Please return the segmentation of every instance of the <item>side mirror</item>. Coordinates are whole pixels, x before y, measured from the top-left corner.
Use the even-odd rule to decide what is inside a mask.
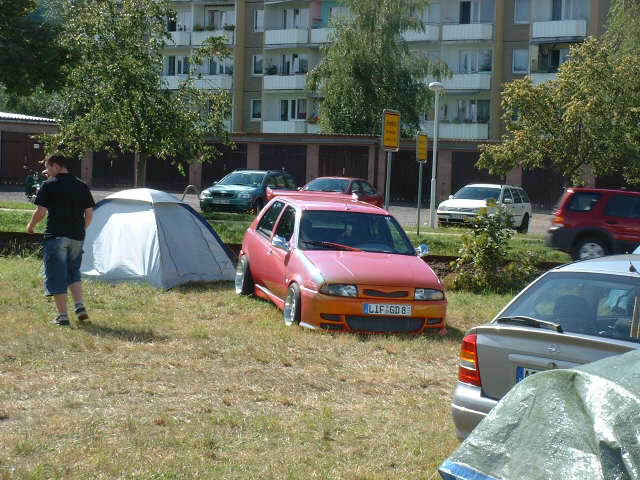
[[[212,184],[212,186],[217,184],[218,182],[219,181],[214,181]]]
[[[302,190],[302,187],[297,187],[296,190],[298,190],[298,191]]]
[[[271,242],[274,247],[287,251],[289,251],[290,247],[288,241],[283,237],[277,235],[273,237],[272,242]]]
[[[511,198],[505,198],[502,203],[505,204],[513,204],[513,199]]]
[[[423,258],[428,255],[430,251],[429,247],[425,244],[422,244],[415,248],[416,253],[418,257]]]
[[[450,200],[454,199],[454,196],[453,195],[449,195],[448,198]]]

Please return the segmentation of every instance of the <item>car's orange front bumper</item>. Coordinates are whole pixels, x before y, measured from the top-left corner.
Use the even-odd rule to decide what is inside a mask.
[[[439,332],[444,331],[445,327],[447,300],[431,301],[417,301],[413,299],[413,291],[410,298],[402,298],[392,299],[388,298],[352,297],[343,297],[327,295],[313,290],[301,288],[302,312],[301,324],[308,327],[336,331],[370,333],[374,334],[395,333],[403,333],[420,334],[428,332]],[[404,305],[411,305],[412,311],[411,316],[391,316],[366,314],[364,308],[366,303]],[[395,287],[385,287],[392,291]]]

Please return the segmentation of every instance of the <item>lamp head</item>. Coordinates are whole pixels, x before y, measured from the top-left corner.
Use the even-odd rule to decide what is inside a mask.
[[[442,83],[438,82],[433,82],[429,83],[429,89],[435,92],[437,92],[442,93],[445,89],[444,85]]]

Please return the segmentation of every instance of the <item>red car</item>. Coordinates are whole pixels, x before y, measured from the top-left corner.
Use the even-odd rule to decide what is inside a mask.
[[[245,234],[237,265],[235,287],[237,294],[255,294],[272,302],[282,310],[286,325],[299,324],[306,327],[338,331],[376,333],[421,333],[429,331],[445,332],[446,301],[442,284],[434,272],[415,252],[426,253],[425,245],[415,249],[400,225],[387,211],[356,200],[328,199],[326,194],[305,197],[285,196],[272,199],[253,222]]]
[[[548,234],[548,243],[554,248],[568,252],[576,259],[594,258],[615,253],[631,253],[640,243],[640,192],[591,188],[569,188],[558,203]]]
[[[281,190],[275,191],[267,188],[267,201],[276,196],[291,196],[306,197],[308,192],[316,194],[325,193],[329,195],[328,199],[341,197],[340,199],[344,201],[348,201],[354,198],[359,201],[371,204],[382,208],[384,205],[384,199],[368,181],[362,179],[347,177],[318,177],[296,191]]]

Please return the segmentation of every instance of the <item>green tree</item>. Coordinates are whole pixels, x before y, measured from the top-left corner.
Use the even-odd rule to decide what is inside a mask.
[[[637,53],[640,48],[640,21],[640,0],[613,0],[609,13],[608,24],[608,30],[604,36],[610,43],[612,47],[611,54],[616,56],[620,53]]]
[[[60,7],[65,27],[61,37],[62,46],[74,46],[79,60],[66,69],[66,83],[60,94],[65,102],[60,123],[60,133],[47,138],[47,151],[58,150],[71,155],[80,155],[86,151],[116,150],[134,153],[136,157],[136,185],[144,185],[146,158],[150,156],[171,162],[198,162],[214,159],[220,153],[206,140],[212,136],[228,142],[224,122],[231,110],[230,95],[225,91],[195,89],[198,73],[192,73],[176,92],[163,88],[162,72],[163,66],[162,50],[169,39],[166,29],[167,19],[174,15],[165,0],[64,0]],[[191,63],[192,71],[207,57],[225,58],[229,53],[222,39],[215,37],[198,50]]]
[[[640,177],[640,55],[629,53],[611,54],[611,45],[607,40],[590,38],[582,44],[571,49],[570,60],[561,66],[556,79],[535,87],[528,78],[514,81],[507,85],[502,94],[503,119],[507,132],[500,144],[482,146],[478,166],[494,173],[504,173],[518,165],[528,168],[543,167],[548,160],[556,169],[580,185],[586,168],[591,168],[596,176],[621,172],[630,183],[638,183]]]
[[[402,39],[402,32],[409,30],[424,31],[424,23],[414,14],[428,6],[428,0],[343,0],[351,13],[337,18],[332,25],[336,28],[333,38],[322,50],[322,59],[309,75],[308,87],[313,91],[322,93],[324,98],[320,106],[320,125],[323,132],[338,133],[379,135],[381,130],[381,114],[385,107],[401,111],[404,127],[413,133],[420,127],[419,114],[428,110],[431,104],[431,94],[424,80],[429,74],[440,75],[447,71],[440,62],[432,62],[409,49],[407,42]]]
[[[59,28],[55,23],[49,22],[37,8],[36,0],[12,0],[0,2],[0,81],[9,91],[21,95],[27,95],[40,86],[48,90],[57,88],[62,80],[61,65],[68,60],[68,52],[59,46],[56,40],[59,33]]]

